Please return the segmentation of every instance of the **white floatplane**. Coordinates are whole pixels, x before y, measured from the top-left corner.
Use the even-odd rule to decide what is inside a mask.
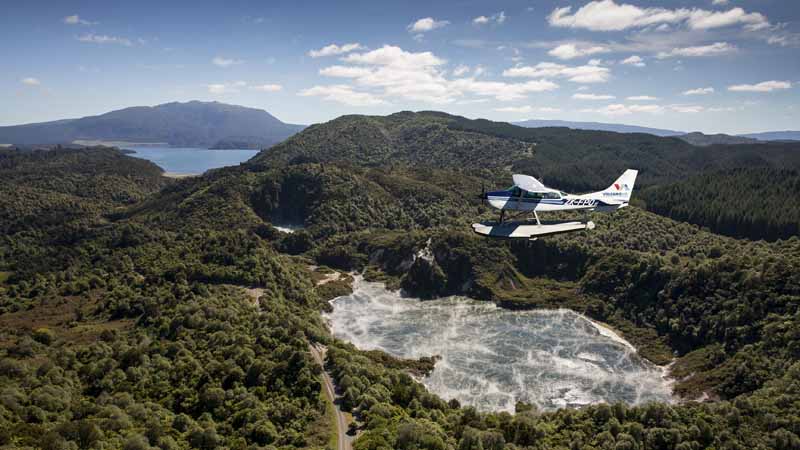
[[[594,229],[595,225],[590,221],[568,221],[544,222],[539,219],[538,212],[565,211],[604,212],[609,213],[627,206],[629,202],[638,171],[629,169],[624,172],[613,184],[603,191],[579,195],[570,194],[547,187],[534,177],[523,175],[513,175],[514,185],[506,190],[482,193],[481,198],[487,201],[491,206],[500,210],[500,218],[498,222],[475,223],[471,226],[477,234],[488,237],[534,240],[538,237],[563,233]],[[515,211],[522,215],[532,213],[535,220],[513,221],[504,221],[505,211]]]

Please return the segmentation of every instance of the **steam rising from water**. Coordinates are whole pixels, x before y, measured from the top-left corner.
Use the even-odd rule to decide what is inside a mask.
[[[361,349],[380,349],[399,357],[412,358],[435,355],[441,356],[432,374],[421,381],[429,390],[446,399],[456,398],[463,404],[471,405],[481,410],[513,411],[517,400],[532,403],[545,410],[568,406],[573,407],[602,402],[622,402],[634,404],[650,401],[671,401],[671,389],[660,368],[640,358],[626,341],[571,310],[544,310],[517,312],[497,308],[494,304],[458,297],[423,302],[415,299],[403,298],[397,293],[386,290],[382,284],[357,281],[354,294],[334,299],[334,311],[327,316],[335,336],[351,342]]]

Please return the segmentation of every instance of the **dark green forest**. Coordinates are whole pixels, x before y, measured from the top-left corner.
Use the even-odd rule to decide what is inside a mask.
[[[759,179],[759,170],[772,172],[773,188],[755,189],[752,197],[777,204],[796,178],[793,147],[782,145],[694,147],[676,139],[559,129],[529,129],[432,113],[401,113],[385,117],[348,116],[312,127],[238,167],[213,170],[200,177],[169,181],[157,167],[107,148],[0,154],[2,201],[0,248],[0,444],[1,448],[248,449],[329,448],[333,430],[321,388],[320,370],[307,348],[315,342],[328,346],[326,369],[339,387],[343,408],[354,413],[358,449],[800,449],[800,240],[794,235],[732,237],[709,224],[715,208],[725,208],[731,185]],[[318,269],[360,272],[424,299],[459,293],[510,308],[568,307],[613,326],[654,363],[670,364],[678,402],[672,404],[602,405],[545,412],[520,402],[515,413],[482,413],[431,394],[408,373],[431,362],[398,361],[387,355],[361,351],[329,336],[320,316],[330,298],[349,291],[348,283],[318,285]],[[602,188],[629,166],[639,168],[643,209],[633,206],[612,215],[593,214],[596,230],[525,243],[481,239],[470,232],[469,223],[493,215],[475,196],[482,186],[506,185],[511,172],[536,167],[547,183],[565,189]],[[695,221],[656,208],[689,195],[673,188],[711,173],[704,196],[722,196]],[[769,209],[726,208],[741,224],[758,222]],[[295,234],[278,233],[272,223],[305,225]],[[761,169],[737,170],[758,157]],[[426,246],[434,258],[414,258]],[[785,200],[797,211],[796,191]]]
[[[694,176],[676,183],[653,187],[642,191],[641,196],[648,210],[674,219],[704,226],[717,233],[740,238],[774,240],[797,236],[800,231],[800,204],[796,199],[800,191],[800,177],[796,170],[788,170],[761,168],[740,168]]]

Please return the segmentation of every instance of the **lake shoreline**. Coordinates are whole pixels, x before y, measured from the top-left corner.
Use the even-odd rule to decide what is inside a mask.
[[[430,376],[419,379],[431,392],[445,399],[456,398],[465,403],[496,411],[507,410],[518,400],[532,400],[544,409],[566,407],[577,408],[596,403],[622,401],[631,404],[657,399],[675,404],[682,400],[674,394],[672,379],[668,375],[669,366],[659,366],[641,356],[632,345],[609,327],[570,309],[533,309],[526,311],[515,311],[493,303],[453,296],[435,300],[423,300],[400,295],[399,291],[389,291],[383,283],[368,282],[357,276],[351,294],[331,299],[332,312],[322,316],[333,337],[351,343],[362,351],[381,350],[397,358],[414,359],[422,356],[422,349],[441,357]],[[533,377],[544,377],[549,383],[532,383]],[[508,385],[508,376],[517,380]],[[472,364],[484,369],[469,369]],[[472,361],[465,366],[464,357]],[[461,380],[453,383],[452,376]]]

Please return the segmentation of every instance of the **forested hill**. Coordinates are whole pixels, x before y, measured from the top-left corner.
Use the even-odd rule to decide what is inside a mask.
[[[557,129],[532,130],[434,113],[403,113],[382,118],[348,116],[310,128],[246,164],[170,183],[151,164],[105,149],[11,154],[2,197],[24,213],[0,215],[0,446],[11,448],[324,449],[333,430],[317,367],[307,349],[312,342],[328,345],[328,369],[342,393],[341,405],[357,419],[356,449],[465,450],[792,448],[800,446],[800,334],[800,239],[765,242],[732,239],[631,206],[613,215],[595,214],[596,230],[529,243],[480,239],[468,224],[494,215],[473,194],[484,184],[507,183],[511,170],[537,167],[558,174],[601,172],[585,183],[606,185],[619,168],[604,163],[614,158],[646,168],[645,185],[678,180],[706,169],[757,161],[766,167],[794,164],[790,146],[693,147],[674,139]],[[355,271],[420,297],[460,294],[512,308],[570,308],[611,325],[653,362],[671,365],[675,391],[685,401],[672,404],[599,405],[545,412],[520,402],[514,414],[480,412],[429,393],[402,368],[423,364],[359,350],[328,335],[320,315],[330,298],[350,291],[349,277],[321,285],[333,271]],[[292,234],[280,233],[273,225],[288,222],[306,227]],[[107,193],[129,192],[119,199]],[[42,224],[43,210],[53,212]]]
[[[284,123],[264,110],[214,102],[191,101],[186,103],[172,102],[151,107],[145,106],[131,107],[95,116],[41,123],[0,127],[0,142],[20,145],[70,143],[76,140],[121,141],[140,143],[163,143],[180,147],[265,148],[283,140],[301,130],[303,126]]]
[[[744,238],[772,240],[787,239],[800,234],[800,176],[796,170],[785,170],[765,168],[742,168],[696,175],[682,181],[645,189],[640,195],[647,209],[674,219],[705,226],[718,233]]]

